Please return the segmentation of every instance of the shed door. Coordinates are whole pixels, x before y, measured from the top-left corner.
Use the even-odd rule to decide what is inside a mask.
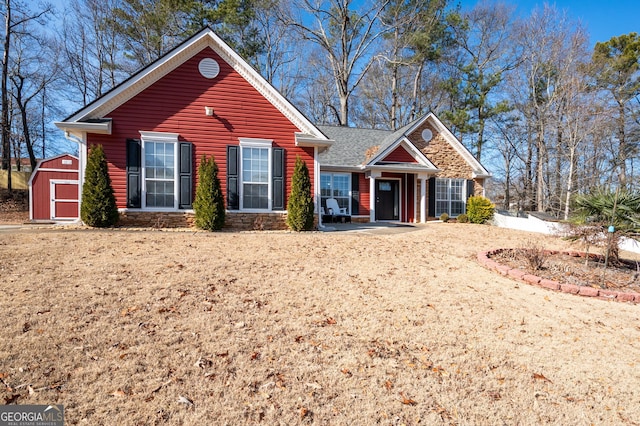
[[[79,186],[77,180],[51,180],[50,183],[51,205],[51,220],[74,220],[78,218],[79,208]]]

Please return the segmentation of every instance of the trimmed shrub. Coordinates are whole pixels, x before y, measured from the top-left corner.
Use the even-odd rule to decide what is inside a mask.
[[[448,214],[447,213],[443,213],[441,214],[439,219],[443,222],[448,222],[449,218],[450,218]]]
[[[308,169],[305,162],[297,155],[294,171],[292,178],[292,186],[287,205],[288,212],[286,221],[288,226],[295,232],[312,230],[314,221],[314,205],[313,201],[311,183]]]
[[[469,222],[469,218],[468,218],[467,214],[461,214],[457,216],[456,221],[459,223],[467,223]]]
[[[115,225],[120,217],[117,208],[113,189],[103,148],[101,145],[92,146],[88,155],[82,194],[82,201],[80,211],[80,215],[83,222],[87,225],[93,227],[109,227]]]
[[[495,205],[491,203],[489,199],[481,196],[470,196],[467,202],[467,215],[471,223],[482,224],[491,219],[493,216],[495,208]]]
[[[193,205],[195,213],[195,224],[197,228],[210,231],[216,231],[223,228],[225,221],[225,213],[224,200],[220,181],[218,177],[218,167],[213,155],[208,159],[203,154],[198,171],[198,181],[195,198]]]

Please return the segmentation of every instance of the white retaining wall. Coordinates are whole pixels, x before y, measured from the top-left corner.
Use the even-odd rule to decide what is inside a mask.
[[[566,229],[566,225],[559,222],[544,221],[531,215],[525,218],[506,215],[496,212],[494,214],[493,223],[495,226],[545,234],[549,235],[560,234]],[[640,242],[627,238],[623,238],[620,245],[620,249],[640,254]]]

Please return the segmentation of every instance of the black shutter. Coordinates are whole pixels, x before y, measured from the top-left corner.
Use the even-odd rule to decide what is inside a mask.
[[[475,183],[473,179],[469,179],[468,181],[467,179],[467,199],[472,196],[474,195],[474,185]]]
[[[226,171],[227,189],[227,209],[232,210],[239,210],[239,189],[238,185],[239,165],[239,146],[228,145],[227,148],[227,167]]]
[[[436,178],[433,177],[428,180],[428,217],[435,217],[436,194]]]
[[[272,157],[272,210],[284,210],[285,208],[284,202],[285,186],[285,180],[286,168],[284,154],[285,156],[284,148],[273,148]]]
[[[192,206],[192,195],[193,181],[192,174],[193,167],[192,148],[192,144],[187,142],[179,142],[179,149],[179,209],[190,209]]]
[[[351,206],[351,215],[359,215],[359,198],[360,194],[359,187],[359,179],[360,173],[352,173],[351,178],[352,182],[351,189],[351,199],[352,197]]]
[[[137,139],[127,139],[126,157],[127,191],[127,208],[141,208],[141,141]]]

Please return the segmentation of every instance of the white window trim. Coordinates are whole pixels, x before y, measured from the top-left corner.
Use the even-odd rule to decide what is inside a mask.
[[[451,195],[452,181],[462,181],[462,200],[454,200],[457,201],[461,201],[465,206],[464,210],[466,211],[467,190],[466,179],[460,178],[436,178],[435,198],[435,211],[436,217],[439,217],[444,212],[440,212],[440,215],[438,213],[437,206],[439,201],[447,201],[447,209],[446,213],[452,218],[456,217],[459,215],[453,216],[451,212],[452,208],[451,209],[452,200]],[[437,188],[438,182],[442,182],[447,181],[447,200],[437,198],[438,191]]]
[[[175,133],[156,132],[144,131],[139,131],[141,138],[141,209],[149,211],[179,211],[179,166],[178,162],[179,148],[179,134]],[[146,167],[146,144],[147,142],[174,143],[174,204],[173,208],[169,207],[146,207],[147,186]]]
[[[272,211],[273,200],[272,199],[272,172],[273,174],[272,165],[273,161],[272,156],[272,152],[273,140],[269,139],[251,138],[239,138],[240,153],[239,178],[239,211],[243,211],[257,213],[268,213]],[[243,174],[244,159],[243,148],[259,148],[268,149],[268,169],[267,196],[268,204],[266,209],[262,209],[244,208],[244,183]]]
[[[348,176],[348,186],[349,188],[347,197],[348,199],[348,214],[351,214],[352,210],[352,177],[351,173],[337,172],[321,172],[320,181],[320,198],[322,199],[322,184],[322,176],[327,175],[331,176],[332,192],[334,187],[333,184],[333,177],[337,175],[340,176]],[[333,194],[328,198],[336,198]]]

